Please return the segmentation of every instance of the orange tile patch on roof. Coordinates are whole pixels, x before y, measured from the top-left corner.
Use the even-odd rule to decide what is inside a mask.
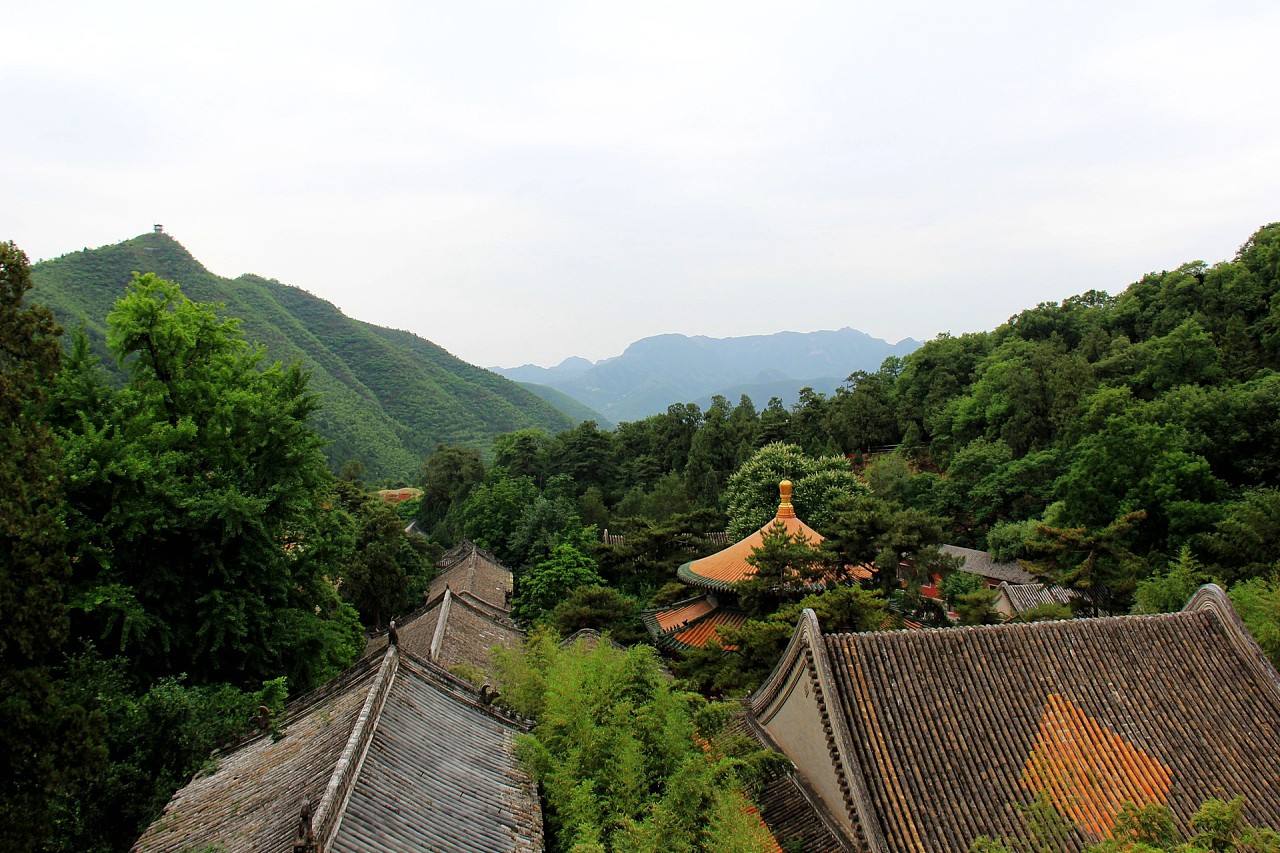
[[[1059,812],[1100,838],[1109,837],[1120,810],[1127,802],[1140,806],[1167,802],[1172,780],[1172,771],[1162,763],[1098,722],[1078,706],[1058,694],[1049,694],[1040,720],[1038,736],[1023,769],[1022,784],[1033,793],[1044,793]]]
[[[719,632],[722,627],[737,627],[742,625],[746,620],[745,614],[736,611],[718,610],[709,614],[691,626],[673,635],[675,640],[685,645],[700,648],[704,647],[713,639],[720,639]],[[732,650],[737,647],[729,645],[723,645],[724,650]]]

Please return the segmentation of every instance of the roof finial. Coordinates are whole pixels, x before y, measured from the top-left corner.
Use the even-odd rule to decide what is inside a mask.
[[[791,501],[793,486],[790,480],[784,479],[779,484],[779,489],[780,501],[776,517],[780,519],[783,518],[795,518],[796,514]]]

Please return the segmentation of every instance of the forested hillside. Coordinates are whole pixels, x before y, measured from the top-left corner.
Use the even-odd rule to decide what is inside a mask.
[[[411,333],[374,326],[343,315],[335,306],[301,289],[249,274],[226,280],[207,271],[172,237],[154,232],[115,245],[73,253],[33,266],[33,300],[48,305],[68,332],[84,325],[94,348],[111,370],[116,370],[105,346],[106,315],[134,272],[151,272],[179,283],[193,300],[224,303],[227,316],[240,318],[246,337],[265,346],[269,360],[300,363],[311,375],[311,389],[323,396],[314,418],[318,431],[330,442],[324,451],[334,467],[356,459],[373,479],[405,479],[415,474],[423,456],[441,442],[483,447],[498,433],[529,427],[557,430],[572,425],[571,419],[544,400],[500,376],[461,361],[434,344]]]

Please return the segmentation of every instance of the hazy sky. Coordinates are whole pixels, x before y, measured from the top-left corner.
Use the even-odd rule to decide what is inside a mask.
[[[132,237],[159,221],[215,273],[255,272],[306,288],[361,319],[411,330],[482,366],[613,355],[635,338],[662,332],[727,335],[853,326],[890,339],[989,328],[1022,307],[1096,287],[1117,291],[1146,271],[1229,257],[1257,226],[1280,218],[1280,3],[1252,3],[741,3],[341,3],[114,3],[9,2],[0,11],[0,238],[16,239],[34,259]]]

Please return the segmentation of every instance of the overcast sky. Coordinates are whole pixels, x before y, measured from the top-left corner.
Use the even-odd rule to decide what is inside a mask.
[[[1097,287],[1115,292],[1144,273],[1193,259],[1227,259],[1257,226],[1280,218],[1280,3],[886,3],[608,3],[244,3],[70,4],[9,1],[0,15],[0,238],[16,239],[34,259],[129,238],[159,222],[217,274],[258,273],[306,288],[362,320],[411,330],[480,365],[556,362],[569,355],[609,357],[637,338],[666,331],[719,336],[852,326],[891,340],[991,328],[1022,307]]]

